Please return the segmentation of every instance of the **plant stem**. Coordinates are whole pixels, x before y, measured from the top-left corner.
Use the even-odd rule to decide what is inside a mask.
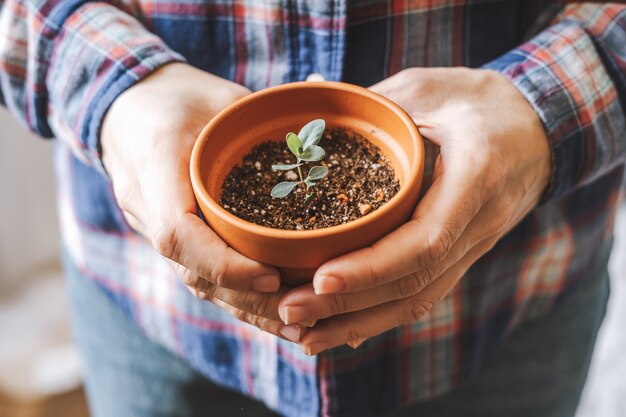
[[[300,180],[300,184],[304,184],[304,181],[301,169],[300,168],[300,162],[301,162],[300,158],[297,158],[297,168]],[[308,184],[306,187],[306,193],[308,193]],[[306,200],[306,195],[305,198]]]
[[[300,162],[301,162],[300,158],[297,158],[297,169],[299,174],[300,182],[303,183],[304,181],[301,169],[300,168]]]

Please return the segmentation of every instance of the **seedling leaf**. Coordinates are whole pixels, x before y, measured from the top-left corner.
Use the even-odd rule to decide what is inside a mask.
[[[294,169],[303,164],[274,164],[276,165],[272,165],[272,169],[283,171]]]
[[[302,148],[306,151],[310,146],[318,144],[325,129],[325,121],[322,119],[316,119],[306,124],[298,134],[298,136],[302,142]]]
[[[308,174],[308,178],[312,180],[318,180],[323,178],[327,175],[329,171],[327,167],[323,166],[314,166],[309,170]]]
[[[325,121],[321,119],[316,119],[306,124],[300,131],[298,135],[293,132],[289,132],[286,136],[286,141],[289,149],[296,157],[296,164],[286,164],[280,163],[272,165],[272,170],[285,171],[297,169],[299,181],[284,181],[278,184],[272,189],[271,194],[272,198],[282,198],[288,196],[298,185],[302,184],[306,186],[305,204],[309,204],[317,195],[314,193],[308,194],[310,188],[316,185],[315,180],[319,180],[325,177],[329,171],[326,166],[315,166],[309,169],[308,174],[305,178],[300,167],[306,162],[321,161],[325,156],[325,151],[318,144],[325,129]]]
[[[271,192],[271,196],[275,198],[281,198],[285,197],[290,194],[293,190],[300,182],[296,181],[295,182],[291,181],[285,181],[278,184],[273,188]]]
[[[294,155],[298,158],[299,158],[302,152],[302,143],[300,139],[295,133],[291,132],[289,132],[286,137],[286,141],[289,148]]]
[[[311,145],[299,155],[299,159],[306,161],[319,161],[325,157],[325,153],[324,149],[316,145]]]

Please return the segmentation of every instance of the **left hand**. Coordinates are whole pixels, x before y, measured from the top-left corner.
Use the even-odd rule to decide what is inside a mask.
[[[436,162],[432,185],[415,210],[410,221],[371,246],[328,261],[316,271],[312,284],[293,289],[282,298],[279,307],[280,316],[286,323],[313,326],[299,343],[306,354],[316,354],[326,349],[348,343],[354,347],[366,339],[398,326],[415,322],[446,296],[473,263],[493,247],[498,240],[522,220],[537,204],[551,177],[551,159],[548,139],[536,112],[520,93],[504,76],[492,71],[461,68],[412,68],[401,72],[370,88],[402,106],[414,120],[423,135],[440,146],[440,154]]]

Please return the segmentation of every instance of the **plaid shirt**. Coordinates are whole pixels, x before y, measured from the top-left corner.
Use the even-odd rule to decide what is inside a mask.
[[[613,221],[626,152],[626,7],[622,4],[562,4],[556,1],[370,0],[263,0],[123,0],[103,2],[79,0],[0,0],[0,101],[29,128],[41,136],[59,138],[56,155],[62,235],[72,260],[108,294],[149,336],[187,360],[192,367],[213,380],[265,402],[270,407],[287,416],[364,416],[389,410],[448,391],[469,378],[499,341],[521,322],[545,315],[573,286],[605,267],[611,246]],[[392,330],[368,341],[357,350],[342,346],[314,357],[303,356],[298,347],[239,322],[211,304],[193,298],[151,246],[126,225],[101,166],[98,145],[99,126],[108,107],[119,94],[164,63],[181,60],[255,90],[304,78],[315,71],[327,78],[368,86],[408,66],[485,66],[505,74],[535,108],[548,131],[554,164],[552,185],[542,204],[473,266],[449,295],[418,322]]]

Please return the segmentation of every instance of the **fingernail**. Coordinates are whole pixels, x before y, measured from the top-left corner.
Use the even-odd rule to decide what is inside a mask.
[[[279,314],[285,323],[286,324],[298,323],[307,320],[311,316],[311,312],[308,307],[302,306],[285,306],[280,309]]]
[[[310,356],[315,355],[329,348],[330,346],[329,347],[326,343],[320,342],[322,343],[314,343],[306,346],[305,349],[305,353]]]
[[[302,331],[299,327],[291,325],[283,326],[280,330],[281,335],[285,337],[287,339],[295,343],[299,342],[301,335]]]
[[[335,276],[329,275],[324,275],[314,282],[314,288],[317,295],[329,294],[338,293],[344,291],[345,287],[345,282],[340,278]]]
[[[275,292],[279,289],[280,285],[280,280],[276,276],[272,275],[267,275],[263,276],[257,277],[252,281],[251,286],[252,290],[259,292]]]

